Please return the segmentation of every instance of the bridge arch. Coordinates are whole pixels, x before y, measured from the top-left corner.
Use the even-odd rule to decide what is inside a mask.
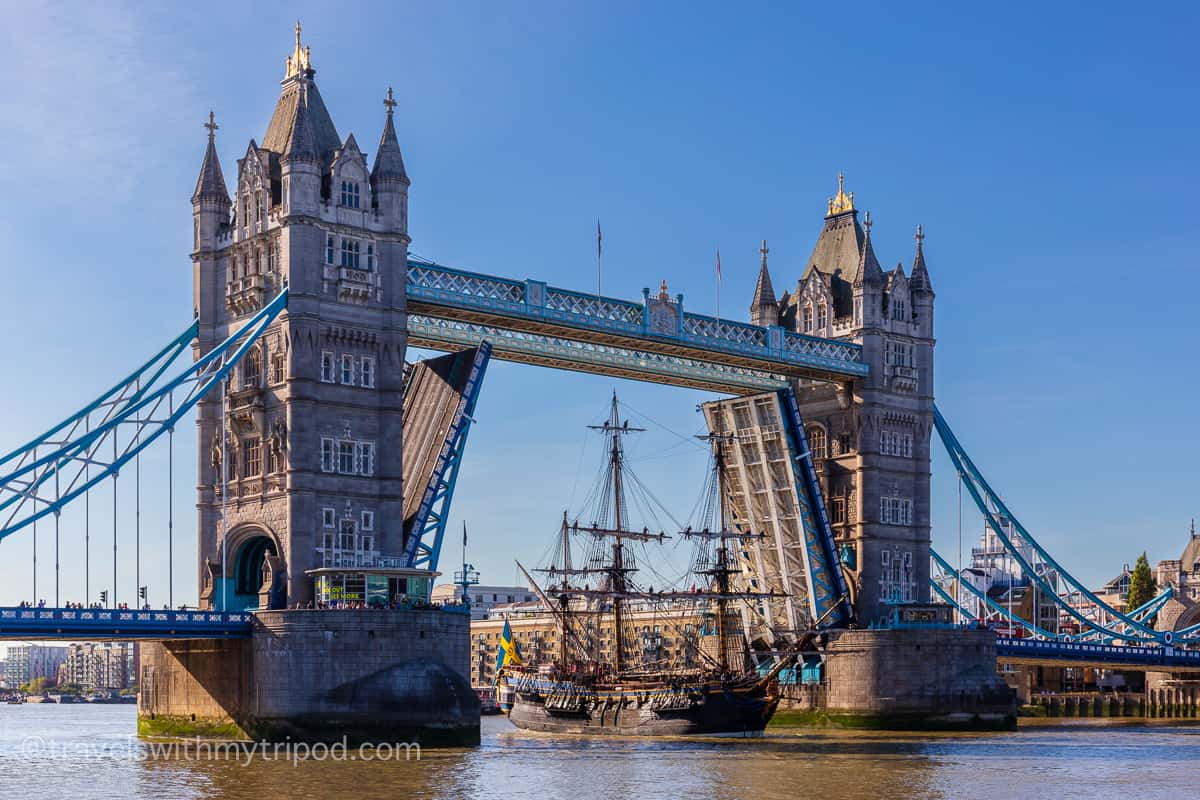
[[[287,599],[286,573],[282,555],[283,551],[278,536],[262,523],[246,523],[230,530],[227,552],[228,566],[225,609],[230,611],[281,608],[286,607]]]
[[[1200,602],[1189,606],[1182,611],[1171,625],[1171,630],[1176,631],[1182,630],[1200,623]]]

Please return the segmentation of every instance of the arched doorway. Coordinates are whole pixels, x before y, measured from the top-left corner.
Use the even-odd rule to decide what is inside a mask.
[[[233,569],[229,586],[232,590],[232,596],[227,599],[226,608],[231,611],[252,610],[260,608],[260,592],[263,586],[265,569],[268,558],[277,556],[277,548],[274,539],[261,530],[255,530],[238,544],[233,561]]]

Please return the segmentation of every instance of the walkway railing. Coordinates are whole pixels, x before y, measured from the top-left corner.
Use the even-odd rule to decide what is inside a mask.
[[[640,340],[673,342],[714,352],[748,356],[779,365],[823,370],[853,378],[869,373],[859,345],[796,333],[777,326],[763,327],[683,311],[683,295],[665,301],[652,298],[648,289],[644,289],[641,303],[573,291],[532,280],[521,281],[465,271],[410,257],[407,288],[408,298],[455,309],[474,309],[509,318],[557,324],[579,330],[621,335]],[[662,305],[667,313],[657,314],[655,308]]]
[[[252,616],[249,612],[234,612],[162,610],[19,608],[0,608],[0,638],[13,639],[34,638],[81,639],[103,639],[240,638],[250,636]]]

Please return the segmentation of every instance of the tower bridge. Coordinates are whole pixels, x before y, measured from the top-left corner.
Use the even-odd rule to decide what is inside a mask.
[[[881,652],[890,628],[900,649],[934,641],[946,664],[989,658],[1186,669],[1200,651],[1187,649],[1200,630],[1155,631],[1148,612],[1125,614],[1088,595],[1098,613],[1073,608],[1070,597],[1087,591],[1019,525],[955,437],[933,401],[934,293],[919,225],[911,268],[882,269],[872,243],[870,214],[861,218],[841,175],[797,284],[776,297],[764,242],[748,323],[695,313],[665,286],[623,299],[446,266],[409,253],[407,174],[394,121],[395,97],[389,88],[378,147],[371,165],[352,134],[341,138],[315,82],[315,68],[298,32],[262,144],[248,141],[231,195],[218,157],[213,114],[193,202],[194,319],[179,336],[83,409],[0,459],[0,540],[53,523],[57,553],[61,509],[111,482],[148,447],[172,440],[179,422],[194,412],[200,453],[196,474],[200,610],[0,608],[0,638],[136,638],[150,640],[143,677],[142,719],[232,721],[250,735],[322,736],[303,721],[317,715],[357,734],[377,724],[462,741],[478,735],[478,704],[464,678],[469,617],[461,607],[431,608],[428,600],[470,427],[488,409],[480,394],[490,358],[691,388],[727,395],[704,406],[706,420],[731,467],[730,499],[737,523],[764,536],[741,556],[748,580],[778,599],[753,612],[764,631],[846,633],[843,663],[860,670],[862,646]],[[1025,623],[1031,638],[1000,638],[961,625],[969,616],[930,549],[930,449],[937,433],[980,511],[997,529],[1017,525],[1004,545],[1083,632],[1071,639]],[[379,706],[429,708],[419,693],[437,691],[444,708],[425,717],[378,713]],[[964,681],[976,664],[949,675],[932,655],[926,682]],[[450,353],[415,365],[405,359],[409,344]],[[347,609],[335,614],[308,607],[390,606],[392,614]],[[896,666],[882,655],[872,664],[886,677]],[[249,694],[266,677],[270,696]],[[115,554],[110,599],[117,603]],[[958,627],[941,615],[955,607]],[[931,606],[931,591],[951,606]]]

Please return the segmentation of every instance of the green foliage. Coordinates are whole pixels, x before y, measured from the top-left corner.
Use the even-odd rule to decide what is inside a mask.
[[[1138,558],[1131,574],[1129,592],[1126,611],[1131,611],[1143,605],[1157,595],[1158,589],[1145,552],[1143,552]]]
[[[29,695],[39,695],[44,692],[49,684],[45,677],[39,677],[19,686],[22,692]]]

